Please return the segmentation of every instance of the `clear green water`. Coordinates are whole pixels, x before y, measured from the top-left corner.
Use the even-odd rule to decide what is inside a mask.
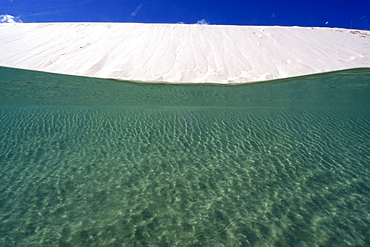
[[[242,86],[136,84],[127,82],[66,76],[4,68],[0,68],[0,246],[370,246],[370,69],[359,69]]]

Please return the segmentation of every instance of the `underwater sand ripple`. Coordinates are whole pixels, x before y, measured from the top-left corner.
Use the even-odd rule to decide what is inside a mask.
[[[170,246],[217,244],[241,246],[270,245],[321,245],[332,244],[369,245],[370,205],[369,171],[370,122],[368,115],[360,112],[307,110],[258,110],[176,109],[114,108],[108,109],[72,107],[68,108],[28,107],[21,108],[1,107],[0,118],[0,139],[3,144],[0,149],[1,171],[0,243],[14,245],[76,245],[80,246],[124,244]]]

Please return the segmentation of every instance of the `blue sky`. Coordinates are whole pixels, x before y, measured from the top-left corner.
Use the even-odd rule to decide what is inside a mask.
[[[319,1],[315,0],[266,0],[207,0],[88,0],[0,0],[0,22],[16,21],[29,22],[129,22],[152,23],[194,23],[201,22],[211,24],[244,25],[273,25],[339,27],[370,30],[370,0],[323,0]]]

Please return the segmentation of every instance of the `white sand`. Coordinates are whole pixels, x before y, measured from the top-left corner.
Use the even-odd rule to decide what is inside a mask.
[[[360,67],[370,67],[370,31],[325,28],[244,26],[189,25],[181,24],[146,24],[124,23],[21,23],[17,24],[0,24],[0,66],[19,68],[73,75],[149,82],[230,83],[244,83],[290,77]]]

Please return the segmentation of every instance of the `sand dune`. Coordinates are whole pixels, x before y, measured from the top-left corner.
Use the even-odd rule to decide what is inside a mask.
[[[99,23],[21,23],[17,24],[0,24],[0,66],[27,69],[73,75],[148,82],[195,83],[242,83],[269,80],[360,67],[370,67],[370,31],[353,30],[333,28],[285,27],[196,25],[174,24]]]

